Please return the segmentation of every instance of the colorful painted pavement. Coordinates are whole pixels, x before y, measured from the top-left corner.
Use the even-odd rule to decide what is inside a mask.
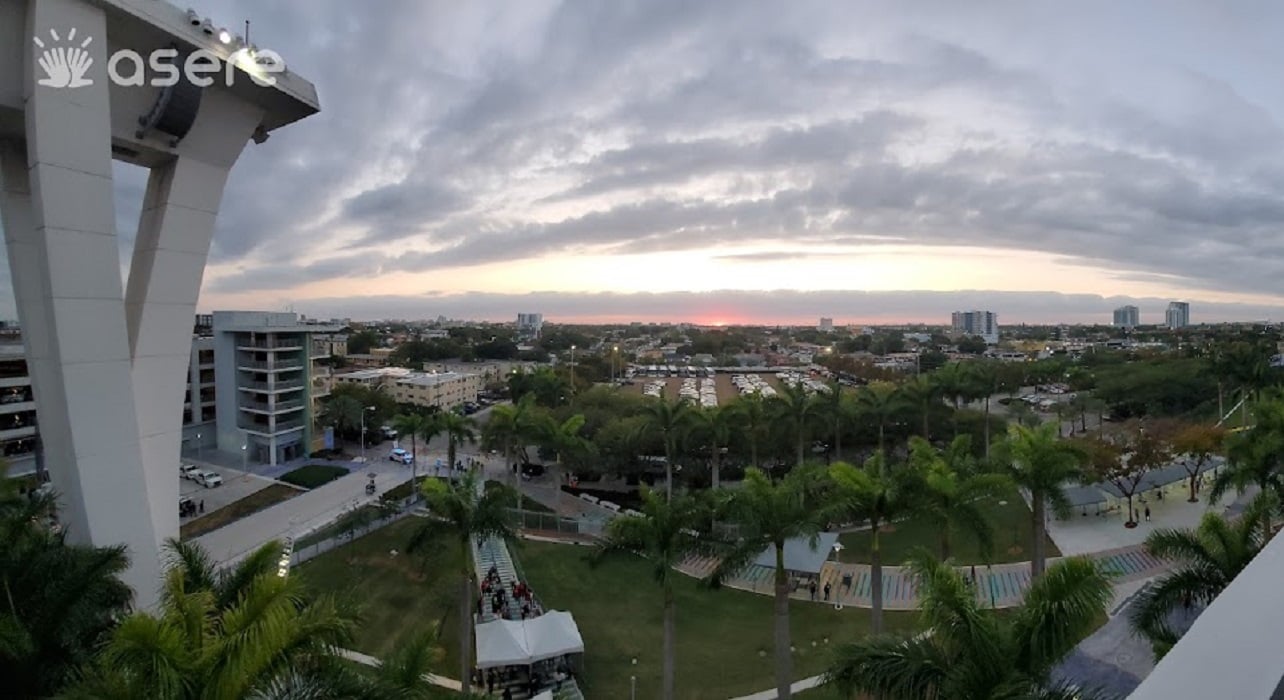
[[[975,579],[978,601],[997,608],[1013,607],[1019,605],[1030,582],[1030,562],[1022,562],[992,566],[970,566],[958,567],[964,576]],[[871,607],[871,579],[869,565],[828,562],[822,568],[817,586],[816,602]],[[1088,555],[1098,561],[1106,571],[1114,575],[1117,584],[1151,577],[1163,572],[1167,566],[1165,562],[1148,554],[1140,544]],[[908,610],[917,608],[917,597],[914,580],[908,569],[898,566],[883,566],[883,599],[886,610]],[[771,594],[773,589],[773,569],[755,565],[724,585],[763,594]],[[717,565],[717,559],[691,556],[677,568],[684,573],[699,578],[707,577]],[[797,599],[808,600],[812,597],[808,586],[799,579],[791,596]],[[823,591],[827,584],[830,590],[828,600]]]

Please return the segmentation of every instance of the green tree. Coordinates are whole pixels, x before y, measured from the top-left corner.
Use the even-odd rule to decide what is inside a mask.
[[[867,520],[870,526],[871,627],[874,633],[881,633],[883,618],[883,574],[880,545],[880,528],[893,520],[909,513],[915,504],[914,484],[909,473],[903,470],[894,471],[889,469],[884,455],[880,450],[860,468],[840,461],[829,466],[830,492],[827,496],[823,519],[845,522]]]
[[[325,425],[333,426],[336,432],[342,437],[359,431],[364,407],[355,397],[347,395],[338,395],[331,398],[323,405],[319,422]]]
[[[666,480],[665,492],[668,499],[672,499],[673,487],[673,472],[674,462],[678,457],[682,440],[692,419],[693,411],[690,404],[681,400],[674,402],[661,397],[647,402],[642,414],[646,420],[644,430],[648,435],[659,438],[663,442],[665,460]]]
[[[1205,606],[1218,596],[1261,550],[1266,541],[1265,534],[1270,525],[1271,514],[1277,505],[1272,494],[1263,491],[1249,506],[1238,520],[1232,522],[1214,513],[1205,513],[1196,529],[1162,529],[1152,532],[1146,539],[1147,552],[1159,559],[1176,563],[1173,568],[1140,593],[1130,615],[1131,625],[1151,642],[1159,659],[1180,639],[1169,623],[1172,616],[1180,607]]]
[[[810,433],[821,417],[821,405],[816,402],[802,383],[783,384],[780,392],[769,400],[770,412],[776,422],[790,437],[796,452],[795,466],[800,466],[805,462],[807,444]]]
[[[414,552],[431,545],[442,535],[452,538],[458,547],[461,563],[459,593],[460,674],[463,694],[469,694],[473,663],[472,616],[475,598],[473,588],[474,579],[472,541],[494,537],[512,541],[516,535],[509,517],[509,510],[515,503],[514,493],[506,487],[484,489],[478,472],[470,470],[457,479],[445,480],[428,479],[421,486],[427,508],[433,517],[426,518],[408,542],[407,551]]]
[[[229,573],[215,574],[200,548],[170,543],[171,561],[157,612],[136,612],[123,618],[80,681],[66,695],[73,698],[239,699],[262,693],[292,677],[308,677],[313,685],[325,688],[336,681],[344,672],[335,650],[350,642],[357,617],[354,610],[328,596],[308,596],[299,578],[279,575],[276,569],[281,550],[277,542],[266,544]]]
[[[477,440],[477,432],[476,421],[470,417],[461,415],[453,411],[444,411],[436,414],[431,426],[432,433],[428,440],[437,435],[445,435],[447,439],[448,463],[450,469],[455,469],[457,449],[462,444],[474,444]]]
[[[981,606],[970,583],[954,568],[921,555],[911,564],[917,578],[923,633],[912,636],[875,636],[839,647],[824,680],[846,698],[861,693],[887,700],[920,700],[924,698],[962,700],[1037,698],[1044,700],[1069,700],[1088,696],[1083,691],[1049,680],[1050,670],[1104,619],[1113,591],[1108,578],[1089,557],[1071,557],[1056,563],[1026,591],[1024,603],[1015,613],[1000,615]]]
[[[720,471],[723,451],[728,447],[737,434],[736,417],[734,410],[729,405],[704,408],[694,413],[691,429],[710,450],[711,478],[711,487],[717,490],[720,486]]]
[[[1049,505],[1058,515],[1067,515],[1070,511],[1070,504],[1062,489],[1063,485],[1079,478],[1084,455],[1070,443],[1059,440],[1054,434],[1052,424],[1044,424],[1033,429],[1017,425],[1011,426],[999,459],[1009,477],[1029,494],[1032,506],[1032,577],[1037,579],[1044,571],[1046,563],[1046,519]]]
[[[939,404],[942,396],[940,386],[929,377],[921,375],[906,382],[901,388],[902,394],[906,401],[913,404],[919,412],[922,422],[921,436],[926,440],[930,440],[930,417],[932,407]]]
[[[1233,434],[1226,441],[1227,463],[1215,476],[1208,492],[1209,503],[1215,503],[1232,490],[1242,493],[1252,486],[1274,494],[1277,503],[1284,503],[1284,401],[1278,400],[1261,401],[1253,407],[1255,423],[1249,430]]]
[[[420,436],[431,435],[434,431],[434,418],[415,412],[397,414],[393,419],[392,426],[397,432],[400,437],[409,436],[412,444],[412,460],[411,464],[412,470],[412,491],[417,481],[417,442]]]
[[[698,529],[706,519],[705,510],[700,502],[691,496],[681,496],[672,500],[661,499],[648,489],[642,489],[642,517],[617,517],[609,523],[605,538],[596,553],[597,559],[614,554],[639,555],[651,562],[654,581],[661,587],[663,604],[662,697],[668,699],[675,698],[676,624],[676,605],[672,581],[679,575],[675,568],[690,555],[708,550],[707,544],[699,537]]]
[[[1000,492],[1012,482],[1004,475],[984,473],[971,453],[971,436],[958,436],[945,450],[938,450],[921,438],[910,438],[910,462],[916,482],[912,492],[913,509],[918,516],[931,523],[940,534],[940,559],[947,562],[951,554],[950,535],[952,531],[964,532],[975,538],[984,557],[988,560],[992,552],[993,528],[985,515],[983,505],[985,500]]]
[[[1188,501],[1192,503],[1198,502],[1197,485],[1199,476],[1215,455],[1221,452],[1227,432],[1219,426],[1203,424],[1187,424],[1178,429],[1172,439],[1172,446],[1174,453],[1182,457],[1181,462],[1187,474],[1189,493]]]
[[[857,395],[856,405],[860,416],[872,418],[878,426],[878,451],[885,451],[885,428],[887,424],[901,408],[903,397],[898,391],[895,385],[888,383],[874,383],[861,387]]]
[[[826,419],[830,422],[832,441],[832,449],[830,454],[841,460],[842,435],[844,428],[854,415],[855,411],[851,395],[844,392],[842,384],[836,381],[829,381],[826,386],[826,391],[819,393],[815,398],[819,417]]]
[[[103,547],[69,544],[64,531],[50,527],[55,509],[55,494],[41,491],[23,493],[17,480],[4,477],[5,468],[0,464],[0,577],[0,671],[5,695],[12,697],[51,697],[74,678],[78,666],[88,661],[129,607],[134,592],[119,578],[129,566],[124,546]]]
[[[534,438],[536,430],[534,395],[528,394],[517,399],[514,403],[496,406],[491,409],[489,418],[482,430],[482,447],[487,449],[502,451],[505,469],[511,474],[519,510],[521,507],[522,495],[519,470],[514,467],[514,453]]]
[[[804,538],[814,543],[822,524],[819,505],[820,477],[815,469],[805,466],[791,471],[780,481],[773,483],[765,473],[755,468],[748,469],[743,484],[726,498],[721,520],[735,525],[739,538],[727,550],[711,578],[715,584],[740,572],[764,550],[774,550],[774,643],[777,698],[787,700],[791,697],[792,667],[789,615],[789,589],[788,574],[784,566],[784,546],[789,539]]]
[[[764,401],[760,393],[754,392],[737,398],[732,405],[732,413],[740,427],[740,432],[748,443],[750,454],[750,466],[755,468],[759,467],[759,450],[762,439],[768,429],[769,421]]]

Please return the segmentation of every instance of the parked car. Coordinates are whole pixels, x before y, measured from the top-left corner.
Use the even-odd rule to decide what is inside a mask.
[[[201,470],[195,465],[189,464],[180,465],[180,477],[191,480],[197,480]]]
[[[200,472],[200,476],[197,480],[200,484],[206,488],[213,488],[222,485],[223,481],[222,477],[213,471],[205,470]]]
[[[406,450],[402,448],[394,448],[389,455],[389,459],[392,461],[407,465],[412,464],[414,460],[412,455]]]
[[[181,497],[179,503],[179,511],[180,517],[189,517],[195,515],[197,512],[197,504],[191,497]]]

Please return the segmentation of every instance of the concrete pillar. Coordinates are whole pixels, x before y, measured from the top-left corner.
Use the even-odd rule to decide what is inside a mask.
[[[5,236],[42,429],[61,439],[44,441],[50,475],[63,497],[62,513],[73,541],[128,546],[132,564],[124,579],[135,589],[137,602],[147,608],[157,600],[161,567],[140,450],[114,218],[109,91],[105,80],[73,89],[39,85],[34,79],[35,46],[28,53],[25,115],[27,171],[25,179],[15,166],[12,147],[5,157]],[[49,36],[51,29],[96,39],[84,47],[97,65],[106,65],[106,24],[102,8],[75,0],[31,0],[28,6],[28,36]],[[29,185],[30,222],[25,224],[22,191]]]

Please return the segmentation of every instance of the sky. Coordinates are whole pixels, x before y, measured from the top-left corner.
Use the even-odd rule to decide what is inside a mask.
[[[317,87],[323,112],[248,146],[231,175],[198,307],[292,309],[318,317],[512,319],[518,311],[543,312],[549,321],[813,322],[822,315],[843,323],[946,321],[955,309],[993,309],[1002,322],[1107,322],[1115,305],[1137,303],[1144,323],[1159,322],[1169,298],[1190,301],[1193,321],[1284,318],[1284,42],[1284,4],[1267,2],[1097,1],[735,2],[728,0],[298,1],[202,0],[197,10],[234,29],[250,18],[255,44],[275,50]],[[116,168],[117,216],[126,268],[146,173],[122,164]]]

